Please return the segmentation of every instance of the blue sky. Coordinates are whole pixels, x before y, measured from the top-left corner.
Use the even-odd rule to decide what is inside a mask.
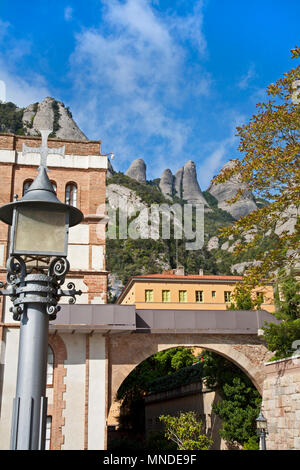
[[[159,177],[165,168],[170,168],[173,173],[189,160],[195,161],[201,189],[206,190],[210,180],[230,158],[239,158],[238,140],[235,136],[235,127],[247,122],[256,111],[255,105],[266,98],[265,90],[267,85],[275,81],[296,64],[290,58],[290,50],[299,44],[300,1],[296,0],[128,0],[33,0],[29,2],[0,0],[0,79],[6,83],[6,99],[22,107],[51,95],[71,108],[74,119],[90,139],[101,139],[103,153],[115,152],[114,168],[124,172],[135,158],[143,158],[147,165],[147,179]]]

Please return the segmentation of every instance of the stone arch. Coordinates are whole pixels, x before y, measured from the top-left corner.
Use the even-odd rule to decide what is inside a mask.
[[[141,362],[157,352],[171,348],[180,346],[191,347],[195,346],[212,351],[224,357],[236,365],[248,376],[259,392],[262,396],[263,384],[265,376],[263,365],[272,355],[257,336],[251,335],[214,335],[192,334],[133,334],[129,335],[117,335],[110,338],[110,365],[109,369],[110,381],[110,397],[108,419],[115,414],[118,407],[117,403],[115,399],[118,388],[133,369]]]

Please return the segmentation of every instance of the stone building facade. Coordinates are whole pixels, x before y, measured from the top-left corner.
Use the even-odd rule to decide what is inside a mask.
[[[263,413],[267,420],[268,433],[266,439],[266,444],[267,450],[300,450],[300,355],[295,357],[267,363],[265,364],[266,376],[263,389]]]

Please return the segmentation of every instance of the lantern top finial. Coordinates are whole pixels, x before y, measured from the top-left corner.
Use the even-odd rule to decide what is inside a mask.
[[[65,148],[64,147],[53,149],[49,149],[47,145],[47,140],[51,130],[41,130],[42,138],[42,145],[39,147],[29,147],[23,144],[23,154],[30,153],[40,153],[41,159],[38,174],[35,179],[21,199],[10,203],[0,207],[0,220],[12,226],[14,209],[23,206],[40,208],[45,207],[51,208],[54,210],[64,211],[69,213],[69,226],[71,227],[80,223],[83,219],[83,215],[81,211],[75,207],[61,202],[57,197],[52,184],[47,173],[47,156],[51,153],[64,155]]]

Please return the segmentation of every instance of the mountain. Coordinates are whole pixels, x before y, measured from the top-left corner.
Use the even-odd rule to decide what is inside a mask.
[[[195,163],[190,159],[172,175],[171,169],[165,169],[159,179],[147,180],[147,168],[143,158],[138,158],[132,162],[125,174],[116,171],[112,166],[110,160],[107,175],[107,206],[116,211],[127,211],[133,234],[138,233],[139,237],[118,238],[107,238],[106,252],[107,268],[111,273],[109,281],[112,296],[119,292],[123,284],[131,275],[149,273],[158,273],[166,269],[175,268],[178,263],[182,264],[188,274],[198,273],[201,268],[207,274],[227,274],[242,273],[245,268],[255,261],[255,254],[260,247],[253,248],[251,253],[234,256],[233,249],[238,240],[232,238],[223,240],[219,234],[219,229],[256,209],[266,201],[256,201],[248,187],[237,176],[224,183],[216,185],[214,181],[210,182],[207,191],[202,191],[198,182]],[[48,96],[42,102],[32,104],[24,108],[19,108],[12,103],[0,103],[0,131],[25,135],[37,135],[39,127],[53,128],[52,137],[79,140],[86,140],[87,138],[74,121],[70,110],[62,103]],[[151,233],[151,222],[149,218],[149,209],[155,205],[174,204],[182,208],[185,203],[203,203],[205,208],[204,221],[204,246],[200,249],[187,251],[185,238],[176,240],[172,235],[168,238],[162,238],[155,230]],[[241,187],[244,192],[243,197],[233,205],[227,204],[227,200],[232,198]],[[289,213],[284,225],[277,224],[277,233],[291,226]],[[265,238],[265,249],[269,249],[276,232]],[[222,169],[236,165],[236,160],[229,160]],[[180,221],[175,213],[174,220],[175,228],[179,225]],[[120,200],[127,203],[127,207],[117,207]],[[245,233],[245,240],[254,235]],[[114,222],[118,231],[118,218]],[[158,223],[158,229],[162,228]]]
[[[130,236],[122,238],[108,236],[106,242],[106,254],[107,268],[112,274],[109,278],[111,293],[117,294],[130,276],[149,273],[159,273],[165,270],[174,269],[178,263],[183,265],[187,274],[196,274],[202,269],[205,274],[232,274],[241,273],[255,258],[256,249],[252,249],[250,254],[233,255],[233,250],[237,240],[232,237],[224,240],[219,234],[219,229],[234,222],[234,218],[226,211],[219,208],[217,199],[205,190],[202,194],[210,210],[204,212],[204,245],[200,249],[187,250],[184,235],[176,240],[172,235],[173,228],[181,225],[175,212],[171,225],[171,236],[163,239],[160,222],[156,232],[152,211],[156,206],[160,206],[163,218],[164,207],[176,202],[176,205],[183,208],[184,202],[175,196],[170,200],[170,192],[163,195],[160,182],[147,181],[142,183],[120,172],[116,172],[107,179],[107,205],[109,212],[110,226],[115,228],[114,234],[118,234],[120,220],[125,220],[123,215],[127,213],[127,226]],[[266,250],[274,239],[270,236],[265,241]],[[169,172],[167,172],[167,181],[171,181]],[[251,234],[245,234],[245,239],[249,238]],[[193,228],[195,231],[195,221],[193,217]],[[120,219],[120,213],[124,213]]]
[[[212,181],[207,191],[217,199],[219,208],[227,211],[236,219],[243,217],[258,208],[255,201],[253,195],[245,183],[242,182],[239,175],[235,175],[225,182],[217,184]],[[230,160],[221,168],[220,172],[228,168],[233,168],[237,164],[238,160]],[[232,199],[236,194],[238,190],[242,190],[243,194],[238,201],[233,204],[229,204],[227,201]]]
[[[82,140],[87,140],[87,138],[77,125],[73,119],[70,110],[62,102],[58,101],[51,97],[46,97],[42,102],[31,104],[25,108],[19,108],[12,103],[0,103],[0,126],[1,132],[9,132],[24,135],[39,135],[39,129],[54,129],[50,136],[63,139]]]
[[[126,172],[125,174],[139,182],[145,183],[146,181],[146,165],[143,159],[142,158],[138,158],[132,162],[129,168]]]
[[[173,175],[170,169],[165,169],[162,174],[158,186],[162,194],[169,202],[176,198],[194,204],[200,203],[204,205],[206,212],[212,211],[209,201],[209,195],[211,195],[218,208],[227,212],[235,219],[238,219],[257,209],[257,206],[253,195],[245,183],[241,183],[241,179],[238,175],[231,178],[227,182],[217,184],[212,181],[207,190],[208,195],[204,196],[198,182],[195,164],[191,159]],[[146,165],[143,159],[140,158],[133,161],[125,174],[135,180],[142,183],[146,183],[147,179],[146,172]],[[239,189],[243,189],[243,195],[240,200],[233,204],[229,204],[227,201],[233,198]],[[237,160],[231,160],[225,164],[221,170],[228,168],[232,168],[236,164]]]

